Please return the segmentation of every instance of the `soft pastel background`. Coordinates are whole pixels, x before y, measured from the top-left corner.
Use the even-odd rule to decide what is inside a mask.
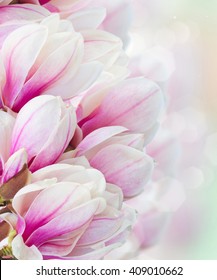
[[[163,47],[173,56],[175,63],[175,69],[166,86],[167,93],[172,100],[169,110],[173,118],[170,127],[172,131],[182,143],[182,155],[184,159],[182,168],[176,178],[182,185],[185,193],[185,199],[182,205],[174,214],[158,245],[145,251],[141,254],[140,258],[177,259],[217,259],[217,0],[212,0],[133,0],[135,16],[131,30],[131,37],[132,41],[128,48],[128,55],[133,56],[139,54],[154,46]]]

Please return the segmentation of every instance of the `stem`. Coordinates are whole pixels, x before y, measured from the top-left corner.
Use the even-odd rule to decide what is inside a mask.
[[[12,251],[12,247],[10,246],[4,246],[0,251],[0,259],[3,260],[13,260],[17,259],[13,256]]]

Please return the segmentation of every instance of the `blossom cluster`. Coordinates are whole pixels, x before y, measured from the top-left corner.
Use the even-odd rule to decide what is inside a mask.
[[[0,185],[0,238],[3,244],[0,253],[3,259],[101,259],[124,243],[134,228],[137,217],[134,207],[130,200],[146,192],[154,169],[154,159],[147,154],[146,147],[152,140],[158,128],[158,119],[164,103],[164,98],[160,88],[155,82],[142,76],[132,77],[128,65],[128,58],[124,50],[128,40],[127,27],[130,15],[130,4],[126,1],[115,1],[117,4],[101,0],[56,0],[44,1],[32,0],[8,1],[0,1]]]

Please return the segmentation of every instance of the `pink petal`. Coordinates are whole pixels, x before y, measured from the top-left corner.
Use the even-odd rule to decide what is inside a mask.
[[[85,47],[84,56],[84,62],[87,62],[95,60],[102,62],[104,64],[105,68],[109,67],[116,61],[120,54],[122,49],[122,44],[121,40],[117,37],[107,32],[99,30],[86,30],[81,32],[84,38]]]
[[[0,7],[0,24],[10,21],[15,20],[30,20],[34,21],[39,20],[45,17],[50,15],[50,12],[46,9],[40,6],[33,5],[27,4],[23,4],[25,5],[12,5]]]
[[[79,246],[84,246],[89,245],[103,241],[110,237],[119,229],[122,222],[122,218],[119,213],[119,216],[109,217],[104,217],[94,218],[90,224],[85,232],[79,240],[78,243]]]
[[[90,150],[109,139],[113,136],[118,134],[127,130],[126,128],[118,126],[112,126],[110,127],[106,127],[100,128],[94,131],[85,137],[78,146],[76,150],[76,156],[80,156],[85,154],[87,157],[87,154]]]
[[[80,186],[75,183],[69,183],[65,182],[63,183],[59,183],[54,185],[50,188],[46,188],[41,192],[39,194],[32,203],[30,207],[25,215],[26,229],[23,235],[24,239],[27,239],[30,234],[50,221],[56,217],[74,208],[79,206],[81,203],[85,203],[91,199],[90,194],[87,188]],[[52,204],[48,204],[47,201],[48,197]]]
[[[57,180],[53,179],[43,181],[32,184],[30,184],[26,186],[17,192],[12,202],[12,205],[16,212],[19,216],[24,216],[30,207],[32,202],[43,189],[48,188],[57,182]]]
[[[40,96],[28,102],[21,110],[17,116],[16,122],[14,128],[12,138],[11,153],[13,153],[21,148],[26,148],[28,155],[28,160],[30,160],[40,151],[44,144],[44,139],[48,139],[50,135],[55,128],[58,123],[61,116],[61,108],[59,105],[59,100],[52,96]]]
[[[153,169],[153,160],[145,154],[133,148],[118,144],[114,144],[104,148],[95,155],[90,161],[91,165],[95,168],[100,170],[104,175],[107,182],[114,184],[120,187],[123,192],[125,197],[137,195],[141,192],[145,185],[149,180],[151,176]]]
[[[9,107],[13,107],[15,100],[19,93],[22,88],[29,71],[36,59],[36,58],[44,44],[47,36],[47,30],[43,26],[37,25],[29,25],[20,28],[16,30],[9,35],[4,42],[2,49],[3,62],[4,62],[6,74],[6,83],[3,89],[3,93],[2,94],[4,103]]]
[[[92,131],[100,127],[106,126],[117,125],[121,125],[135,132],[141,132],[143,133],[149,129],[154,125],[157,120],[160,110],[162,106],[162,96],[160,88],[156,84],[151,81],[147,80],[143,78],[135,78],[126,80],[115,87],[107,94],[102,103],[98,108],[93,114],[89,116],[89,120],[83,124],[82,129],[85,135],[89,134]]]
[[[41,251],[43,255],[48,256],[50,255],[55,256],[55,255],[59,257],[61,256],[65,256],[71,253],[71,252],[75,246],[76,246],[77,242],[84,232],[88,226],[88,224],[83,225],[85,226],[79,228],[79,229],[69,233],[69,234],[62,235],[61,237],[57,238],[55,238],[44,244],[40,246],[40,253]]]
[[[106,186],[106,190],[104,194],[104,198],[106,199],[107,205],[120,210],[122,206],[123,198],[123,193],[121,189],[117,186],[112,184],[108,184],[107,182]]]
[[[22,239],[21,235],[18,235],[13,239],[12,244],[12,251],[14,256],[19,260],[42,260],[42,256],[38,249],[34,246],[34,245],[30,247],[26,246]]]
[[[64,164],[60,163],[62,164],[55,164],[48,166],[45,167],[38,170],[32,174],[32,182],[42,181],[43,180],[51,178],[57,178],[58,180],[58,182],[65,181],[65,177],[66,178],[72,175],[73,177],[73,173],[76,173],[86,169],[85,168],[81,166],[77,166],[75,165],[73,166],[68,164]]]
[[[76,121],[75,120],[75,113],[72,107],[67,107],[60,98],[49,96],[40,96],[30,101],[22,108],[17,117],[16,123],[14,128],[11,149],[11,154],[23,146],[28,152],[28,160],[30,169],[33,170],[54,163],[65,150],[72,138],[75,128]],[[31,134],[28,132],[32,131]]]
[[[35,231],[33,233],[25,243],[29,246],[33,245],[39,246],[44,243],[51,239],[73,231],[78,229],[84,225],[84,224],[88,223],[92,220],[93,216],[102,211],[105,207],[105,200],[97,198],[89,202],[60,215],[49,222]]]
[[[68,111],[59,124],[58,123],[55,129],[54,129],[52,133],[47,140],[47,141],[38,152],[38,153],[32,162],[30,166],[30,170],[33,171],[53,163],[55,163],[68,146],[73,136],[75,129],[76,119],[74,110],[72,107],[67,109],[67,111]]]
[[[26,149],[20,149],[11,156],[6,163],[4,169],[2,176],[2,183],[4,183],[6,182],[14,176],[23,168],[24,164],[27,164],[27,154],[25,150]]]
[[[67,100],[77,95],[88,88],[94,83],[101,73],[102,71],[102,64],[98,62],[94,61],[95,62],[86,63],[81,65],[75,75],[68,81],[67,82],[59,80],[57,84],[44,92],[43,94],[49,94],[57,96],[59,96],[61,91],[61,97],[65,100]]]
[[[81,184],[86,184],[86,187],[89,188],[92,197],[95,197],[103,194],[105,190],[106,186],[105,178],[104,177],[102,173],[92,168],[86,168],[82,166],[71,165],[67,164],[53,164],[55,165],[48,166],[37,171],[32,175],[32,181],[35,182],[42,180],[55,178],[60,182],[64,181],[80,183]],[[92,184],[89,183],[92,182]]]
[[[66,15],[73,13],[81,9],[82,9],[89,4],[90,1],[91,3],[91,0],[73,0],[75,1],[69,0],[60,1],[58,0],[51,0],[50,3],[44,5],[47,9],[47,5],[50,4],[53,6],[58,8],[61,12],[61,14]]]
[[[79,65],[80,59],[82,55],[82,47],[80,47],[82,44],[82,39],[80,35],[76,35],[70,40],[63,44],[56,50],[50,54],[44,62],[35,73],[25,84],[23,88],[16,101],[15,107],[17,111],[27,102],[31,99],[41,94],[51,87],[55,85],[63,77],[65,81],[65,76],[67,72],[72,73],[76,71]],[[79,60],[75,63],[75,59]]]
[[[84,93],[84,94],[77,109],[77,116],[79,121],[83,124],[85,118],[89,118],[89,115],[98,107],[99,107],[105,97],[113,86],[117,84],[124,79],[129,75],[129,71],[124,65],[124,67],[117,65],[113,65],[113,66],[109,68],[109,72],[103,72],[94,85]]]

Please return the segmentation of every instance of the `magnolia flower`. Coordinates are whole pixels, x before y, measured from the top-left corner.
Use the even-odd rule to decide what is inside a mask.
[[[95,95],[89,96],[87,93],[81,101],[78,108],[80,116],[80,120],[79,124],[85,136],[95,129],[106,126],[123,126],[133,132],[144,133],[151,129],[156,124],[162,105],[162,94],[160,88],[153,82],[140,77],[141,78],[128,79],[109,89],[99,95]],[[89,100],[87,103],[85,99]]]
[[[119,38],[107,32],[99,30],[85,30],[80,33],[75,32],[70,21],[64,20],[60,20],[58,15],[54,14],[39,20],[39,23],[32,23],[29,19],[29,12],[26,10],[22,20],[6,21],[0,27],[0,40],[2,64],[3,65],[0,69],[1,83],[2,90],[1,95],[3,105],[12,109],[13,111],[18,112],[26,102],[39,95],[45,94],[60,95],[65,101],[77,95],[91,86],[103,71],[113,71],[111,66],[120,64],[119,58],[122,54],[122,43]],[[7,20],[8,8],[0,12]],[[22,4],[20,14],[24,13]],[[16,18],[17,7],[14,13]],[[31,9],[30,15],[33,13]]]
[[[125,197],[129,197],[137,195],[141,192],[146,184],[150,179],[153,169],[153,160],[142,151],[145,143],[145,135],[141,134],[129,133],[125,127],[110,126],[98,129],[89,134],[82,140],[73,153],[73,157],[84,156],[89,160],[91,166],[101,171],[104,175],[108,183],[115,184],[121,188]]]
[[[116,0],[115,2],[102,0],[82,0],[72,1],[50,0],[19,0],[18,3],[30,3],[32,4],[41,5],[45,8],[54,13],[60,13],[62,18],[66,18],[72,21],[74,27],[76,31],[78,30],[94,28],[99,28],[112,33],[116,35],[121,38],[125,45],[129,40],[127,32],[130,26],[132,17],[132,6],[129,0]]]
[[[52,87],[58,82],[69,79],[77,70],[83,54],[82,49],[82,39],[79,34],[64,30],[60,25],[60,23],[56,17],[47,19],[41,24],[28,24],[18,28],[7,36],[3,43],[1,51],[2,58],[5,70],[5,83],[2,90],[2,98],[4,105],[11,108],[15,111],[19,111],[25,103],[36,96],[40,95]],[[49,31],[49,24],[54,24],[57,23],[56,30],[52,31],[53,35],[48,33]]]
[[[47,165],[55,162],[67,147],[74,133],[76,125],[76,119],[74,110],[71,106],[67,107],[60,98],[47,95],[37,97],[28,102],[20,111],[17,116],[13,131],[10,151],[12,155],[21,148],[25,148],[28,155],[28,164],[31,171],[33,171]]]
[[[65,164],[56,164],[39,170],[32,175],[32,183],[21,189],[15,196],[12,203],[13,208],[16,214],[6,214],[14,217],[14,222],[10,224],[12,230],[16,230],[17,235],[13,240],[11,244],[13,255],[18,259],[100,259],[111,250],[120,245],[125,241],[126,235],[134,222],[134,210],[122,205],[122,195],[120,189],[113,185],[106,185],[103,175],[97,170],[80,166]],[[9,220],[5,215],[1,215],[1,218],[7,221]]]

